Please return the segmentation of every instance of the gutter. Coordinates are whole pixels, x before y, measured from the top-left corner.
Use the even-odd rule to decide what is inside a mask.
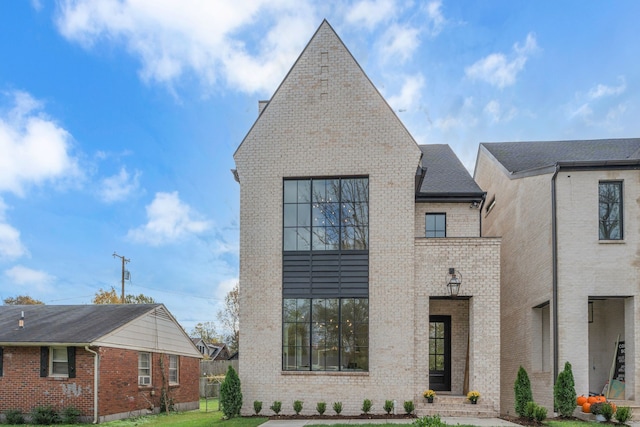
[[[93,424],[98,424],[98,397],[99,375],[99,357],[98,353],[90,349],[88,345],[83,348],[87,351],[94,354],[94,415]]]
[[[553,384],[555,385],[559,370],[559,360],[558,314],[558,256],[557,225],[556,179],[561,167],[557,162],[555,166],[555,171],[551,179],[551,183],[552,233],[552,294],[553,302],[552,306],[553,318],[552,328],[553,326]]]

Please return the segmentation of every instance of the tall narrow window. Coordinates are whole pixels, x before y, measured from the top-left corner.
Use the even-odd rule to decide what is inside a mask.
[[[66,347],[51,347],[50,356],[50,367],[49,371],[51,376],[68,376],[69,372],[68,365],[68,355]]]
[[[599,183],[599,240],[619,240],[623,239],[623,226],[622,209],[623,205],[622,194],[622,181],[604,181]]]
[[[138,384],[141,386],[146,386],[151,385],[151,353],[141,352],[140,351],[138,361]]]
[[[446,214],[442,213],[426,213],[426,238],[433,238],[446,237]]]
[[[178,384],[179,382],[179,375],[178,377],[179,372],[178,367],[179,369],[179,357],[176,355],[169,355],[169,383],[174,384]]]

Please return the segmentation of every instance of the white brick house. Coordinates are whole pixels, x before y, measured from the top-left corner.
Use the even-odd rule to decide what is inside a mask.
[[[373,412],[380,414],[385,400],[395,400],[401,414],[403,401],[413,400],[422,413],[455,411],[490,416],[500,412],[500,238],[480,238],[480,211],[485,196],[447,145],[418,146],[328,23],[323,22],[271,99],[261,104],[258,118],[236,151],[236,176],[240,186],[240,283],[241,355],[239,368],[244,399],[243,414],[252,414],[252,402],[259,399],[267,409],[275,399],[283,402],[283,414],[293,413],[293,400],[304,400],[303,415],[315,414],[316,402],[326,401],[329,414],[332,402],[342,401],[345,414],[359,414],[364,398],[373,400]],[[463,280],[458,296],[453,298],[447,285],[450,268]],[[483,396],[474,408],[462,397],[467,390],[478,390]],[[428,388],[439,389],[435,405],[427,406],[421,393]]]
[[[480,144],[475,173],[476,182],[488,193],[482,213],[482,236],[502,236],[501,306],[502,316],[502,412],[514,414],[513,384],[520,364],[526,368],[530,377],[535,401],[553,409],[553,381],[567,361],[571,362],[577,394],[600,393],[609,380],[618,338],[624,343],[626,355],[623,366],[618,359],[612,389],[623,404],[636,406],[640,387],[640,372],[636,348],[640,338],[640,273],[640,173],[640,139],[609,140],[501,143]]]

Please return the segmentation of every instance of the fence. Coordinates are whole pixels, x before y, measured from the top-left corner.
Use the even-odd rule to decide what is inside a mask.
[[[200,393],[200,397],[205,400],[205,412],[220,410],[220,383],[215,381],[211,381],[205,377],[200,377],[199,385]]]
[[[225,375],[230,364],[238,372],[238,360],[202,360],[200,363],[200,376],[211,377],[209,376]]]

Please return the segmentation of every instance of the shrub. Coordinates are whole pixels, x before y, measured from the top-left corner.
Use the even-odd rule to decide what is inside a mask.
[[[618,407],[614,415],[614,418],[619,422],[617,423],[623,424],[632,418],[632,411],[630,407],[629,406],[625,406],[623,407]]]
[[[276,415],[279,415],[282,405],[281,401],[274,401],[270,408]]]
[[[220,400],[221,408],[226,418],[231,418],[240,415],[240,411],[242,406],[242,397],[240,380],[234,368],[230,365],[228,368],[225,378],[220,388]]]
[[[558,376],[556,383],[554,386],[554,399],[558,412],[564,417],[571,417],[576,407],[576,400],[577,396],[575,390],[575,385],[571,365],[568,361],[565,364],[564,369]]]
[[[527,402],[524,408],[523,412],[520,416],[528,419],[533,420],[534,418],[535,411],[538,405],[533,401],[528,401],[530,402]]]
[[[262,402],[260,401],[254,401],[253,404],[254,411],[257,416],[261,411],[262,409]]]
[[[410,415],[414,410],[415,408],[413,401],[405,401],[403,405],[404,407],[405,412]]]
[[[606,402],[605,402],[601,404],[600,413],[605,419],[607,422],[611,420],[612,417],[614,412],[613,407],[610,403]]]
[[[443,427],[447,425],[442,422],[439,415],[434,415],[432,416],[426,416],[416,419],[412,424],[413,426],[418,427]]]
[[[393,410],[394,408],[394,402],[391,400],[385,400],[385,402],[383,408],[385,411],[388,416]]]
[[[524,413],[528,402],[532,402],[533,398],[530,381],[526,370],[521,366],[519,368],[514,386],[515,398],[515,412],[521,417],[530,417]]]
[[[321,416],[325,413],[326,409],[326,402],[318,402],[316,406],[316,410]]]
[[[343,406],[342,407],[342,402],[334,402],[333,405],[333,409],[336,413],[338,416],[342,412]]]
[[[594,415],[598,415],[601,414],[602,406],[603,408],[603,403],[601,402],[597,402],[590,405],[590,413]]]
[[[59,417],[56,411],[50,406],[41,406],[34,408],[31,412],[31,422],[35,424],[48,425],[55,424],[59,422]]]
[[[62,422],[65,424],[76,424],[80,422],[81,411],[73,406],[70,406],[63,409],[62,414]]]
[[[22,424],[26,423],[23,415],[20,410],[6,410],[5,413],[6,423],[14,425]]]
[[[302,410],[303,406],[303,402],[298,400],[295,400],[293,404],[293,408],[297,416]]]
[[[372,407],[372,401],[369,399],[364,399],[362,406],[362,410],[364,414],[368,414],[370,411]]]
[[[536,407],[534,413],[534,419],[539,422],[542,422],[547,416],[547,410],[546,408],[542,406],[536,405]]]

